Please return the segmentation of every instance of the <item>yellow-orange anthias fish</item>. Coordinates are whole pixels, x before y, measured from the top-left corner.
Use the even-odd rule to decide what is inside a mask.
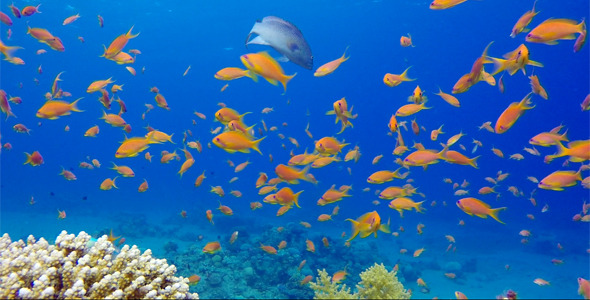
[[[239,131],[228,131],[220,134],[214,137],[212,141],[215,145],[221,148],[230,153],[235,153],[236,151],[244,153],[249,153],[251,149],[256,151],[262,155],[261,151],[259,149],[259,144],[265,137],[257,140],[253,140],[249,139],[246,135]]]
[[[377,231],[381,231],[385,233],[390,233],[389,224],[381,224],[381,219],[379,215],[376,211],[372,211],[361,216],[356,220],[348,219],[344,220],[352,223],[352,231],[351,237],[346,241],[351,241],[360,233],[361,238],[365,238],[373,233],[377,238]]]
[[[459,208],[469,215],[475,215],[481,218],[487,218],[488,215],[493,218],[500,223],[506,224],[498,219],[498,212],[507,208],[503,207],[493,209],[486,203],[482,201],[475,198],[467,197],[469,198],[463,198],[457,201],[456,203]]]
[[[283,70],[277,61],[270,56],[267,52],[263,51],[258,53],[251,53],[243,55],[240,58],[243,64],[251,71],[263,77],[270,83],[277,86],[277,82],[281,82],[286,93],[287,83],[297,74],[289,75],[285,75]]]
[[[71,103],[59,100],[52,100],[48,101],[37,111],[36,115],[38,118],[49,119],[53,120],[58,118],[58,117],[66,115],[70,115],[72,111],[77,112],[83,112],[76,107],[76,103],[83,98],[80,98]]]
[[[530,100],[532,93],[528,93],[520,102],[515,102],[511,103],[505,111],[501,114],[496,122],[494,129],[496,133],[501,134],[505,132],[512,127],[514,123],[518,120],[523,113],[527,110],[534,108],[536,106],[530,106],[531,103]]]
[[[548,19],[531,30],[527,35],[525,40],[528,42],[541,43],[552,45],[557,44],[557,40],[565,39],[566,40],[575,39],[575,33],[580,33],[574,44],[574,52],[579,51],[585,43],[587,33],[586,28],[585,21],[578,23],[574,20],[568,19]]]
[[[348,48],[348,46],[345,50],[343,55],[339,58],[335,60],[329,62],[321,66],[315,71],[314,76],[316,77],[320,77],[325,76],[332,73],[333,72],[344,62],[350,58],[350,56],[346,58],[346,51]]]
[[[132,35],[133,25],[130,30],[125,34],[123,34],[119,36],[110,44],[108,48],[105,47],[105,51],[102,57],[104,57],[108,59],[112,59],[113,58],[122,51],[122,50],[126,45],[130,39],[137,37],[139,34]]]

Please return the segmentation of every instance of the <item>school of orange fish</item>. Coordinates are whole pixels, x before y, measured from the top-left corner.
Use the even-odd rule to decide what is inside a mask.
[[[427,149],[420,143],[406,145],[402,134],[408,135],[408,121],[402,118],[418,115],[421,110],[434,108],[427,106],[427,98],[417,85],[407,104],[400,106],[383,124],[389,128],[389,134],[397,141],[391,153],[396,157],[397,168],[377,171],[368,177],[367,183],[378,186],[394,181],[406,183],[384,187],[374,192],[381,199],[390,201],[388,206],[402,216],[406,210],[424,214],[423,201],[413,201],[413,195],[426,196],[417,190],[409,176],[413,167],[428,167],[441,161],[478,168],[477,159],[481,156],[467,157],[467,147],[460,142],[464,132],[456,133],[441,144],[441,149]],[[261,201],[250,202],[250,210],[262,209],[263,203],[280,206],[275,216],[282,216],[295,207],[301,208],[299,198],[303,190],[297,192],[292,189],[302,180],[318,185],[318,181],[309,170],[350,161],[358,162],[362,150],[332,136],[326,136],[315,140],[312,152],[295,153],[291,149],[291,159],[277,163],[274,169],[275,178],[261,171],[255,183],[259,195],[246,195],[252,199],[263,197]],[[533,146],[554,147],[556,153],[545,157],[543,162],[548,163],[557,158],[567,157],[562,167],[570,170],[557,170],[540,179],[530,176],[526,178],[542,189],[560,191],[575,186],[580,182],[583,188],[590,189],[590,176],[581,176],[590,166],[586,163],[590,158],[590,140],[581,138],[570,140],[563,124],[549,131],[541,132],[529,140],[531,147],[523,148],[529,155],[540,156],[539,151]],[[436,95],[457,109],[462,105],[453,94],[464,93],[480,81],[499,88],[504,93],[503,77],[506,73],[512,77],[520,71],[526,75],[526,66],[543,67],[542,63],[530,59],[528,49],[524,43],[500,58],[487,56],[492,41],[476,59],[468,73],[460,77],[449,94],[440,89]],[[280,130],[275,126],[268,128],[264,120],[260,120],[261,126],[248,126],[243,119],[251,112],[241,113],[219,102],[220,108],[214,115],[215,120],[223,125],[211,130],[214,137],[205,145],[215,151],[213,145],[230,153],[263,153],[264,141],[268,134]],[[530,24],[538,13],[534,7],[515,22],[511,38],[527,31],[525,41],[532,43],[556,44],[560,40],[574,40],[574,53],[582,48],[586,40],[586,26],[584,21],[550,18],[529,29]],[[259,76],[274,85],[281,83],[286,94],[288,84],[296,75],[286,75],[279,63],[266,52],[244,54],[240,58],[245,68],[233,67],[222,68],[214,75],[217,80],[228,81],[247,77],[258,83]],[[131,126],[123,119],[128,108],[118,95],[124,88],[109,78],[91,82],[86,90],[88,94],[100,93],[99,100],[104,107],[102,119],[107,124],[131,133]],[[532,100],[536,97],[549,98],[537,75],[529,75],[531,91],[519,101],[510,103],[494,122],[484,122],[480,128],[496,134],[504,134],[528,111],[535,107]],[[55,120],[81,111],[77,105],[82,98],[72,101],[64,100],[73,95],[62,89],[62,71],[54,79],[50,89],[45,95],[46,101],[37,111],[36,116],[41,119]],[[148,126],[145,134],[124,139],[113,156],[118,159],[142,156],[151,163],[153,157],[147,150],[152,146],[172,141],[172,135]],[[445,177],[444,182],[451,184],[456,196],[467,196],[456,201],[456,206],[468,215],[483,218],[490,217],[503,224],[500,214],[506,207],[492,208],[488,203],[475,197],[468,196],[467,181],[460,183]],[[343,234],[347,246],[358,236],[365,238],[380,231],[397,237],[405,229],[392,230],[376,210],[345,221],[352,223],[352,232]],[[103,57],[125,67],[134,77],[139,73],[131,66],[141,51],[134,49],[124,51],[128,43],[139,36],[132,25],[129,30],[115,38],[104,50]],[[334,205],[332,213],[317,215],[318,222],[328,221],[338,214],[339,206],[334,204],[351,196],[352,186],[343,185],[339,187],[332,185],[317,202],[318,206]],[[183,132],[182,149],[184,159],[177,173],[181,177],[196,164],[192,151],[204,152],[200,141],[188,129]],[[333,103],[326,115],[335,116],[335,121],[341,123],[337,135],[353,127],[352,120],[363,117],[353,113],[344,97]],[[27,34],[56,51],[67,51],[61,39],[49,33],[51,29],[28,27]],[[7,96],[18,92],[0,89],[0,108],[6,116],[5,123],[17,121],[11,105],[19,105],[23,100],[17,96]],[[25,64],[25,60],[17,56],[31,54],[17,46],[8,46],[0,40],[0,49],[6,61],[15,65]],[[490,185],[479,188],[478,195],[495,194],[500,197],[500,183],[510,175],[499,170],[496,176],[484,178]],[[334,72],[349,59],[345,52],[342,56],[319,67],[313,74],[317,77],[326,76]],[[395,87],[405,82],[415,81],[408,76],[409,67],[400,74],[384,74],[383,83],[389,87]],[[34,17],[40,6],[29,6],[19,9],[12,4],[9,8],[15,18]],[[448,9],[467,0],[436,0],[430,5],[430,9]],[[45,162],[39,150],[26,154],[25,164],[40,166]],[[155,86],[149,89],[154,93],[155,105],[163,109],[171,110],[166,99]],[[590,204],[584,203],[580,213],[573,217],[574,221],[590,222]],[[134,177],[135,173],[130,167],[113,163],[112,167],[121,177]],[[161,164],[182,159],[175,151],[171,153],[164,150],[161,154]],[[590,298],[590,282],[579,277],[580,294]],[[286,247],[286,242],[281,242],[277,247],[261,244],[260,248],[271,255]],[[103,190],[116,188],[116,177],[104,179],[98,186]],[[215,253],[221,249],[220,241],[212,241],[203,248],[204,253]],[[0,12],[0,20],[9,27],[7,34],[10,40],[12,20],[8,14]],[[410,123],[411,131],[416,135],[427,130],[414,119]],[[101,167],[97,159],[80,163],[79,167],[89,169]],[[220,183],[210,183],[212,192],[222,197],[226,194]],[[415,47],[409,34],[400,38],[400,47]],[[430,132],[430,140],[435,141],[444,133],[442,125]],[[83,136],[96,137],[99,133],[99,124],[88,128]],[[237,165],[228,160],[237,174],[250,164],[249,159]],[[78,180],[73,172],[62,167],[61,174],[66,180]],[[224,215],[233,216],[232,208],[220,203],[217,209]],[[19,123],[12,126],[16,132],[30,134],[30,128]],[[297,150],[300,145],[295,138],[278,133],[281,139],[287,139]],[[511,185],[507,190],[515,196],[524,196],[523,190]],[[581,103],[582,112],[590,110],[590,93]],[[201,186],[206,178],[204,170],[194,181],[195,188]],[[81,15],[77,14],[64,19],[63,26],[74,23]],[[532,233],[523,228],[519,233],[525,244]],[[137,190],[142,193],[148,191],[148,182],[145,178]],[[146,110],[142,114],[143,120],[155,106],[151,103],[145,103]],[[482,142],[473,138],[473,153],[482,148]],[[307,251],[315,252],[315,246],[311,240],[306,240]],[[214,117],[195,111],[194,115],[203,120]],[[450,251],[454,246],[454,236],[446,235]],[[346,276],[346,271],[339,271],[333,277],[338,281]],[[548,281],[538,277],[533,283],[540,285],[550,285]],[[508,159],[522,160],[525,156],[515,152]],[[112,102],[118,102],[119,111],[110,114]],[[204,216],[213,224],[213,211],[207,210]],[[501,149],[491,148],[493,154],[504,159]],[[262,108],[262,114],[273,113],[273,107]],[[309,122],[304,132],[313,140]],[[529,200],[536,206],[534,190],[530,193]],[[1,146],[6,151],[13,147],[8,141]],[[378,164],[383,155],[379,155],[372,160],[373,165]],[[231,190],[231,194],[236,197],[244,196],[237,190]],[[425,249],[415,250],[413,256],[418,258]],[[422,287],[428,285],[420,277],[416,283]],[[66,219],[66,212],[59,210],[58,218]],[[238,237],[238,232],[234,232],[229,242],[233,243]],[[489,63],[494,67],[490,72],[484,69]],[[416,230],[421,234],[424,226],[420,223]],[[103,26],[104,19],[98,15],[99,26]],[[35,54],[42,55],[47,50],[39,49]],[[450,150],[456,144],[462,151]],[[186,76],[190,70],[190,65],[181,76]],[[302,221],[302,226],[311,227],[310,223]],[[457,298],[466,297],[460,292],[456,293]],[[312,280],[308,275],[301,284]],[[180,215],[187,218],[187,212],[183,210]],[[454,278],[455,274],[447,273],[448,278]],[[324,238],[324,245],[329,246],[328,240]],[[535,219],[530,213],[527,218]],[[239,154],[231,157],[241,158]]]

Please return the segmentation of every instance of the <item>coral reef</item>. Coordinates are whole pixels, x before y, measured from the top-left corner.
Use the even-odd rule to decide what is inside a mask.
[[[356,293],[350,293],[350,288],[343,284],[342,285],[332,282],[331,278],[328,274],[325,270],[318,270],[318,277],[316,277],[316,282],[309,282],[310,286],[314,291],[314,299],[359,299],[359,295]]]
[[[344,284],[333,283],[325,270],[318,270],[318,276],[315,283],[310,281],[310,286],[315,292],[314,299],[410,299],[410,294],[404,288],[402,284],[398,281],[395,271],[388,272],[384,265],[375,263],[376,264],[359,274],[362,280],[356,285],[357,292],[350,294],[350,289]]]
[[[81,231],[78,236],[62,231],[55,241],[55,245],[51,245],[41,237],[37,242],[33,236],[29,236],[26,242],[20,240],[13,243],[6,233],[0,239],[0,297],[9,299],[18,298],[26,299],[49,298],[88,298],[99,299],[139,298],[154,299],[179,298],[198,299],[197,293],[189,293],[188,279],[174,276],[177,268],[173,265],[168,265],[165,259],[154,259],[149,249],[142,254],[136,246],[130,247],[126,245],[115,255],[116,249],[105,234],[93,243],[90,235]]]
[[[374,264],[373,266],[360,274],[361,280],[357,286],[358,293],[361,299],[409,299],[410,295],[404,288],[402,284],[397,280],[396,271],[388,272],[383,264]]]

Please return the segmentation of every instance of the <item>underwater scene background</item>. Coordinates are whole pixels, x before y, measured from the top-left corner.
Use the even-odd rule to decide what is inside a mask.
[[[492,298],[512,290],[521,298],[580,298],[577,278],[589,278],[588,171],[581,167],[589,161],[565,156],[544,163],[544,157],[557,153],[557,145],[537,146],[528,143],[532,137],[561,125],[568,141],[588,141],[590,132],[589,114],[580,107],[589,92],[589,46],[573,51],[575,40],[562,40],[556,45],[525,42],[526,32],[510,37],[512,27],[521,15],[533,7],[533,1],[468,1],[444,10],[429,10],[430,1],[14,1],[15,6],[40,5],[38,13],[17,20],[3,1],[0,10],[11,17],[14,25],[0,24],[3,44],[23,47],[14,52],[25,64],[1,60],[0,87],[9,96],[22,98],[22,104],[10,103],[14,117],[3,117],[1,125],[1,231],[17,241],[31,234],[51,241],[63,230],[75,233],[83,230],[95,237],[111,234],[125,240],[177,266],[179,276],[199,275],[201,280],[190,288],[202,298],[313,298],[313,289],[300,281],[324,268],[330,275],[343,270],[348,274],[341,282],[354,289],[359,273],[376,263],[399,269],[397,277],[414,298],[453,298],[458,290],[470,298]],[[314,62],[313,70],[279,59],[285,75],[296,75],[285,88],[245,78],[222,82],[213,76],[224,67],[246,68],[239,59],[241,55],[265,51],[277,60],[282,55],[267,45],[244,45],[253,23],[267,16],[277,16],[296,25],[311,48]],[[261,171],[275,178],[275,167],[297,154],[312,153],[322,137],[333,137],[345,144],[336,161],[324,167],[308,169],[318,183],[301,180],[298,184],[278,183],[277,188],[289,187],[300,194],[297,206],[277,217],[279,206],[264,202],[255,183]],[[495,86],[482,81],[457,96],[461,107],[454,107],[435,94],[440,90],[450,94],[456,81],[469,70],[492,40],[486,55],[498,58],[524,44],[530,52],[530,58],[544,67],[527,66],[513,75],[503,72],[494,76]],[[242,121],[252,128],[262,153],[228,153],[211,142],[220,123],[215,116],[222,103],[244,115]],[[418,143],[439,153],[452,135],[465,134],[449,148],[476,159],[477,167],[440,161],[427,167],[400,165]],[[503,134],[480,128],[487,120],[493,125],[510,103],[522,100],[531,90],[529,75],[536,74],[548,94],[547,101],[535,93],[531,97],[532,106]],[[529,29],[550,18],[580,21],[588,17],[589,1],[539,1]],[[129,133],[102,121],[103,112],[118,114],[117,102],[108,109],[97,99],[101,94],[85,92],[92,82],[110,78],[123,89],[111,94],[125,102],[128,111],[121,115],[131,127]],[[61,99],[70,102],[84,96],[76,105],[80,110],[53,120],[35,117],[60,72],[59,88],[72,94]],[[387,127],[390,119],[419,85],[427,98],[426,109],[407,117],[398,116],[399,131],[409,150],[401,155],[393,155],[400,138]],[[126,137],[145,137],[148,126],[173,136],[171,141],[152,145],[136,157],[116,158],[115,153]],[[378,193],[388,187],[409,184],[419,192],[408,197],[422,204],[423,212],[394,210]],[[375,210],[393,234],[384,232],[350,240],[352,220]],[[123,49],[139,49],[132,64],[118,64],[101,56],[115,38],[130,31],[137,35]],[[537,183],[554,171],[579,170],[583,181],[559,191],[539,188]],[[479,198],[493,208],[507,207],[497,215],[500,221],[468,215],[454,203],[465,197]],[[27,34],[27,26],[46,29],[63,42],[66,51],[56,51]],[[355,125],[341,132],[341,123],[334,124],[333,103],[344,97],[354,118],[348,120]],[[323,206],[316,203],[331,186],[351,186],[343,200]],[[399,169],[408,176],[380,184],[369,183],[366,178],[378,171]],[[331,74],[321,77],[312,76],[318,67],[344,55],[348,58]],[[413,80],[391,88],[382,81],[385,73],[400,74],[409,67],[408,76]],[[179,173],[185,148],[194,156],[194,164],[180,177]],[[39,166],[23,165],[27,154],[38,150],[45,162]],[[111,168],[114,164],[132,168],[134,177],[123,177]],[[180,159],[161,164],[161,151],[178,152]],[[170,109],[158,108],[152,86],[164,96]],[[263,251],[261,244],[276,247],[284,240],[287,246],[273,254]],[[101,190],[102,181],[117,176],[115,189]],[[222,250],[204,254],[204,246],[218,240]],[[344,161],[345,155],[358,146],[360,159]],[[95,137],[85,137],[85,131],[98,124],[100,131]],[[399,38],[410,33],[413,46],[403,47]],[[103,165],[91,169],[79,166],[95,159]],[[61,168],[74,172],[77,180],[65,180]],[[29,134],[12,130],[15,124],[27,125]],[[79,13],[80,19],[62,26],[65,18]],[[484,186],[493,187],[497,193],[478,194]],[[442,132],[434,142],[429,134],[442,126]],[[224,197],[210,191],[216,185],[224,188]],[[223,215],[219,205],[231,207],[233,215]],[[137,192],[144,179],[150,184],[146,192]],[[418,135],[411,131],[412,119],[421,128]],[[203,185],[195,187],[195,179],[204,173]],[[199,140],[202,151],[186,145]],[[495,65],[486,63],[483,70],[491,74]],[[242,171],[236,172],[235,165],[250,162]],[[321,214],[331,215],[331,220],[317,221]],[[262,208],[251,209],[251,202],[261,202]],[[504,157],[497,156],[491,148],[502,150]],[[207,219],[206,210],[212,210],[212,223]],[[145,151],[153,156],[151,162],[144,158]],[[316,246],[312,253],[307,239]],[[134,77],[126,66],[136,69]],[[499,91],[500,79],[506,90]],[[99,27],[98,14],[105,23]]]

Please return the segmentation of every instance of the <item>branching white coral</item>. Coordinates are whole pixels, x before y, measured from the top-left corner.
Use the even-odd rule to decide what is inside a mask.
[[[93,244],[89,243],[91,236],[82,231],[78,236],[63,231],[56,239],[55,245],[51,245],[42,238],[37,242],[33,236],[29,236],[26,243],[22,239],[13,243],[7,233],[0,237],[0,298],[14,299],[61,298],[105,298],[109,299],[134,298],[170,299],[175,298],[198,299],[197,293],[189,293],[188,279],[174,276],[176,270],[175,266],[167,264],[165,259],[156,259],[151,256],[151,251],[147,250],[142,254],[136,246],[131,247],[124,245],[119,254],[115,254],[115,248],[105,235]]]

